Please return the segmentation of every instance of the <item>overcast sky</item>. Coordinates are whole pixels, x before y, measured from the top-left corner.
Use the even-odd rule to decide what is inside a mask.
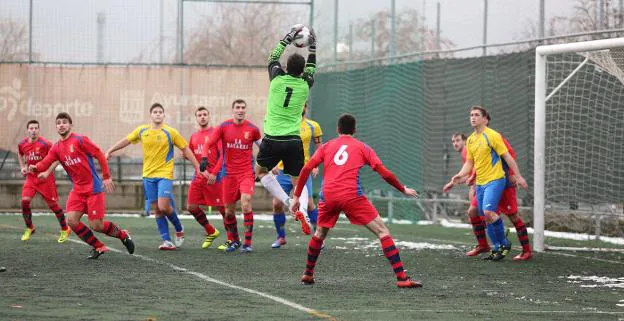
[[[123,62],[142,56],[147,57],[146,61],[157,62],[159,58],[159,49],[157,45],[160,33],[160,0],[57,0],[53,1],[33,0],[33,49],[40,54],[40,60],[81,62],[97,60],[97,12],[103,12],[107,16],[104,32],[104,53],[106,61]],[[397,11],[407,8],[424,9],[427,24],[430,28],[435,29],[437,1],[441,6],[441,24],[442,36],[451,39],[458,48],[482,44],[483,16],[483,0],[396,0]],[[496,43],[520,40],[528,25],[537,21],[539,16],[539,0],[489,0],[488,29],[488,43]],[[370,17],[375,11],[390,9],[390,0],[339,0],[339,30],[346,35],[349,24],[359,19]],[[315,28],[318,34],[326,37],[319,40],[319,46],[331,45],[333,28],[334,0],[315,0]],[[177,12],[178,0],[163,0],[165,13],[163,21],[165,42],[165,55],[171,56],[175,50]],[[189,30],[196,26],[203,15],[209,15],[215,4],[196,2],[185,2],[184,7],[185,30]],[[0,0],[0,17],[8,17],[27,22],[29,0]],[[546,19],[557,15],[570,16],[575,0],[546,0]],[[307,19],[307,5],[298,5],[291,7]],[[285,24],[301,22],[299,17]]]

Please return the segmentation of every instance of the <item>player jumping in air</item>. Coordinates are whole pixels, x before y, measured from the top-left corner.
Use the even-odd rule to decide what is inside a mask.
[[[507,183],[503,166],[503,159],[515,174],[509,178],[514,182],[526,189],[529,187],[520,173],[517,164],[505,145],[501,135],[497,132],[487,127],[488,119],[488,112],[482,107],[476,106],[471,108],[470,115],[470,121],[474,131],[467,140],[467,159],[459,173],[450,180],[455,184],[465,181],[466,177],[472,173],[473,169],[476,169],[476,197],[480,216],[484,216],[487,223],[487,233],[494,247],[488,259],[496,261],[505,258],[511,249],[511,244],[505,234],[504,222],[497,213],[500,200]]]
[[[285,204],[289,205],[289,198],[280,185],[271,171],[281,160],[284,166],[283,170],[284,174],[291,176],[292,184],[297,186],[297,177],[304,164],[304,152],[300,134],[300,128],[304,106],[314,81],[313,77],[316,67],[316,38],[312,28],[307,63],[305,58],[296,52],[287,58],[286,72],[282,68],[279,60],[287,45],[291,43],[298,32],[302,29],[304,25],[296,25],[278,44],[269,57],[268,69],[270,82],[266,113],[264,121],[264,135],[257,158],[256,175],[260,178],[263,185],[271,194]],[[312,230],[307,212],[308,192],[305,191],[302,198],[302,207],[294,212],[295,218],[301,222],[301,227],[304,234],[310,234]]]
[[[110,250],[103,243],[96,238],[91,229],[80,222],[82,215],[87,214],[90,227],[96,231],[120,239],[130,255],[134,253],[135,246],[129,233],[110,221],[104,221],[105,211],[105,192],[112,192],[115,187],[110,175],[108,164],[102,151],[88,137],[72,133],[72,120],[69,114],[63,112],[56,115],[56,126],[61,139],[54,144],[44,159],[35,165],[29,165],[29,172],[40,172],[47,171],[54,162],[58,161],[65,170],[73,183],[73,187],[67,199],[66,208],[68,219],[68,224],[77,236],[93,248],[88,258],[95,259]],[[94,157],[99,162],[102,173],[103,179],[96,172]]]
[[[247,104],[243,99],[237,99],[232,104],[233,118],[225,121],[213,132],[203,149],[203,155],[201,163],[201,171],[205,170],[208,165],[208,152],[221,140],[224,157],[225,176],[222,181],[223,191],[223,200],[226,210],[224,221],[227,231],[231,233],[233,239],[226,241],[226,245],[218,247],[228,252],[232,252],[239,248],[242,253],[252,252],[253,215],[252,206],[252,198],[254,193],[255,179],[253,168],[253,144],[259,144],[260,136],[260,130],[253,124],[246,119]],[[235,211],[237,199],[241,199],[241,209],[243,214],[245,230],[244,235],[244,242],[242,247],[239,239]]]
[[[120,150],[132,144],[141,143],[143,151],[143,172],[144,192],[146,201],[156,207],[156,222],[163,243],[159,246],[159,250],[174,250],[182,245],[184,238],[184,232],[183,227],[177,216],[175,208],[171,206],[172,184],[174,169],[174,146],[181,150],[185,158],[190,160],[194,167],[197,175],[204,175],[199,170],[199,165],[183,136],[175,129],[163,123],[165,116],[163,105],[154,102],[150,108],[151,124],[139,126],[125,138],[113,145],[106,153],[106,159],[110,158],[115,151]],[[173,223],[176,231],[176,244],[172,244],[169,232],[167,218]]]
[[[304,160],[307,164],[310,158],[310,151],[313,145],[317,148],[321,145],[323,133],[318,123],[306,117],[307,103],[304,108],[300,130],[300,136],[302,140],[304,148]],[[283,204],[279,199],[273,197],[273,218],[277,233],[277,240],[272,244],[272,248],[279,248],[286,243],[286,236],[284,227],[286,220]],[[318,215],[318,210],[315,205],[312,195],[313,190],[312,185],[312,176],[317,177],[319,168],[314,168],[311,175],[306,182],[306,188],[308,192],[308,201],[307,208],[311,224],[315,229]],[[283,173],[283,163],[280,162],[273,172],[285,193],[289,195],[293,187],[291,177]]]
[[[220,235],[220,232],[209,223],[205,213],[199,206],[215,206],[224,217],[225,215],[225,210],[222,199],[222,190],[220,172],[222,167],[223,155],[221,144],[217,143],[211,149],[207,151],[207,164],[205,169],[209,172],[208,179],[202,175],[195,175],[189,187],[188,193],[187,208],[199,224],[203,226],[206,234],[206,237],[201,247],[205,249],[210,247],[215,239]],[[210,134],[215,130],[210,126],[209,111],[204,107],[198,107],[195,113],[196,122],[199,127],[197,131],[192,135],[189,141],[189,147],[195,156],[197,162],[202,160],[204,144],[208,141]]]
[[[306,180],[312,170],[322,163],[324,167],[323,181],[318,213],[317,229],[308,244],[307,260],[305,272],[301,279],[304,284],[314,284],[314,269],[324,241],[330,229],[334,227],[341,212],[345,214],[352,224],[363,225],[378,237],[384,254],[389,261],[397,278],[397,286],[403,288],[410,288],[421,287],[422,283],[410,279],[403,267],[399,252],[389,231],[375,208],[363,193],[359,181],[359,171],[364,165],[368,165],[390,184],[407,196],[414,197],[418,195],[416,191],[401,184],[394,174],[383,165],[372,148],[353,137],[356,129],[356,120],[351,114],[342,114],[338,120],[338,138],[329,141],[320,147],[301,171],[300,179]],[[296,187],[292,203],[292,208],[297,208],[300,204],[300,198],[304,184]]]
[[[66,242],[72,230],[67,226],[64,212],[58,204],[58,196],[53,171],[58,163],[53,164],[48,171],[41,173],[37,176],[32,173],[29,173],[28,166],[35,164],[43,159],[48,153],[52,145],[49,141],[40,136],[40,123],[36,120],[30,120],[26,126],[28,136],[21,141],[18,146],[18,159],[20,166],[22,175],[26,177],[22,190],[22,213],[26,228],[21,238],[22,241],[27,241],[35,231],[35,227],[32,222],[32,214],[30,204],[34,196],[39,193],[55,215],[61,228],[60,234],[57,241],[60,243]]]

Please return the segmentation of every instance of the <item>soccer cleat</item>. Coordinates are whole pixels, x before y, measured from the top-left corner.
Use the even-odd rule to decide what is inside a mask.
[[[223,244],[220,245],[216,248],[219,250],[224,251],[231,245],[232,241],[228,240]]]
[[[404,280],[398,280],[396,283],[397,287],[402,288],[418,288],[422,287],[422,283],[419,281],[415,281],[408,277]]]
[[[236,251],[237,249],[241,247],[241,243],[238,241],[231,241],[229,245],[225,250],[225,252],[229,252],[228,253]]]
[[[66,242],[69,237],[70,233],[71,235],[71,230],[68,226],[67,229],[63,230],[60,231],[60,233],[59,237],[57,241],[58,243],[62,243]]]
[[[89,256],[86,258],[91,259],[97,259],[103,254],[109,251],[109,250],[106,246],[102,246],[98,248],[92,248],[92,249]]]
[[[483,247],[480,245],[476,245],[473,249],[465,253],[467,254],[464,255],[469,256],[477,256],[478,254],[485,253],[489,252],[491,250],[490,247]]]
[[[176,246],[170,241],[166,240],[159,246],[159,250],[176,250]]]
[[[511,243],[510,243],[506,246],[501,246],[501,247],[497,253],[496,251],[496,253],[492,259],[493,261],[497,261],[501,260],[506,257],[510,253],[511,249]]]
[[[314,277],[313,276],[304,274],[301,278],[301,282],[305,285],[311,285],[315,283]]]
[[[240,252],[243,253],[249,253],[253,251],[253,250],[252,246],[248,245],[244,245],[240,248]]]
[[[35,233],[35,228],[29,229],[31,228],[26,228],[21,238],[22,241],[28,241],[31,237],[31,235]]]
[[[135,249],[135,246],[133,241],[130,235],[127,230],[124,230],[125,234],[126,232],[126,237],[122,240],[121,240],[123,244],[126,248],[129,254],[133,254]]]
[[[287,244],[285,238],[278,238],[271,246],[272,248],[277,249],[278,249],[283,245]]]
[[[528,260],[532,258],[532,251],[523,251],[522,253],[518,255],[513,258],[514,261],[521,261]]]
[[[481,259],[485,260],[492,260],[495,256],[497,252],[498,251],[491,250],[489,255],[486,256]]]
[[[184,242],[184,238],[185,234],[183,229],[182,231],[178,232],[176,232],[175,244],[177,247],[181,247]]]
[[[206,235],[206,237],[203,243],[202,244],[202,248],[205,249],[209,248],[212,244],[215,239],[220,235],[220,233],[219,231],[215,229],[215,232],[211,234]]]
[[[309,218],[301,211],[297,211],[295,214],[295,219],[301,223],[301,227],[302,231],[305,235],[310,235],[311,233],[311,227],[309,222]]]

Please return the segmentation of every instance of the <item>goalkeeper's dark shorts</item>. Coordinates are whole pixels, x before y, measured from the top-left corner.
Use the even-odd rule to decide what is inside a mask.
[[[284,167],[283,172],[288,175],[297,177],[304,165],[304,151],[302,142],[300,136],[296,135],[282,136],[274,136],[266,135],[262,140],[257,157],[257,164],[269,171],[275,167],[282,160]]]

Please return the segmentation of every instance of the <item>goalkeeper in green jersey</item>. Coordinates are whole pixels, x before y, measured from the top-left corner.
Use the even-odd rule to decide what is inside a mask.
[[[302,141],[300,137],[300,129],[303,109],[314,81],[313,77],[316,67],[316,37],[311,27],[308,42],[308,59],[297,53],[290,55],[287,60],[286,70],[283,69],[279,61],[284,50],[304,27],[300,24],[292,27],[290,31],[278,44],[269,56],[268,68],[270,83],[266,113],[264,121],[264,135],[257,157],[256,174],[260,179],[264,187],[275,197],[281,201],[289,208],[289,197],[283,190],[271,171],[281,160],[284,166],[284,173],[290,176],[294,186],[296,186],[299,174],[304,165],[304,153]],[[304,234],[311,234],[311,226],[306,212],[307,200],[302,200],[300,210],[294,213],[295,219],[301,222],[301,227]],[[308,193],[304,190],[302,195],[307,197]]]

